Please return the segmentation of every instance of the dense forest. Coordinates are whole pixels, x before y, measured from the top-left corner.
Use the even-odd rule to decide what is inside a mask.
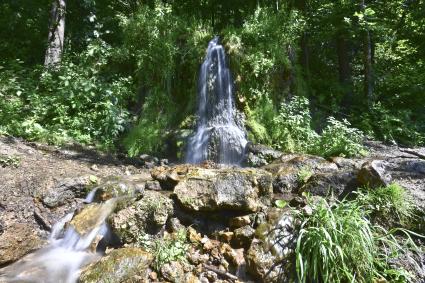
[[[196,100],[197,76],[208,41],[215,35],[219,35],[228,53],[235,84],[237,108],[245,114],[250,140],[288,151],[309,151],[326,155],[327,150],[317,144],[342,141],[316,141],[318,134],[324,132],[325,136],[354,136],[355,141],[358,134],[392,143],[411,145],[424,144],[425,19],[425,2],[421,0],[373,1],[281,1],[220,1],[216,0],[194,1],[91,0],[79,1],[2,1],[0,8],[1,32],[0,57],[0,133],[56,143],[73,141],[97,145],[106,149],[122,149],[133,155],[143,152],[175,152],[182,144],[181,140],[193,126]],[[350,130],[351,126],[362,131]]]

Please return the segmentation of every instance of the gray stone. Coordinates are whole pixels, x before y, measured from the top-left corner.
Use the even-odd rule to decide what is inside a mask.
[[[81,176],[74,178],[66,178],[56,183],[54,187],[50,189],[43,193],[41,197],[43,204],[51,208],[57,207],[63,205],[77,197],[84,198],[87,193],[87,186],[91,184],[90,176]]]
[[[153,260],[153,256],[149,253],[141,249],[135,248],[120,248],[122,249],[113,250],[99,261],[86,267],[82,272],[80,276],[79,282],[84,283],[90,283],[94,282],[99,283],[142,282],[147,282],[148,278],[149,270],[148,268]]]
[[[373,161],[368,161],[363,164],[362,167],[358,173],[357,177],[358,181],[361,185],[366,186],[373,188],[377,187],[386,186],[391,183],[392,179],[391,175],[387,172],[386,167],[389,164],[385,161],[381,160],[371,160]]]
[[[164,227],[169,217],[173,212],[173,204],[171,199],[156,191],[146,191],[142,199],[139,200],[111,215],[110,220],[111,228],[120,238],[125,243],[137,242],[138,238],[146,233],[151,234],[156,234]]]
[[[185,282],[185,273],[182,266],[179,262],[175,261],[172,261],[172,262],[164,264],[161,268],[161,273],[164,278],[168,281],[174,283],[181,283]]]
[[[211,211],[232,210],[248,212],[255,212],[261,209],[265,205],[270,204],[270,199],[272,194],[271,179],[271,174],[262,170],[257,170],[237,168],[227,169],[206,169],[198,168],[190,171],[184,179],[178,183],[174,190],[175,195],[184,208],[194,211]]]

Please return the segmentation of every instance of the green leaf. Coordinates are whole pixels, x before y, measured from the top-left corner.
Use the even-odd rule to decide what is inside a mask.
[[[288,203],[284,200],[278,199],[280,200],[276,200],[275,203],[276,207],[280,208],[284,208]]]

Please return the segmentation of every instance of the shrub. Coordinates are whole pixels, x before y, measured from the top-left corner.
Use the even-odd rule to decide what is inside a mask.
[[[158,153],[162,148],[165,142],[165,136],[170,126],[170,122],[175,112],[175,109],[168,95],[159,93],[152,93],[147,99],[143,106],[141,115],[137,123],[130,131],[124,140],[124,144],[130,156],[136,156],[141,153]]]
[[[342,156],[349,157],[363,155],[366,153],[365,149],[362,144],[364,138],[362,132],[355,128],[350,128],[351,124],[347,120],[339,121],[332,117],[327,118],[327,124],[322,133],[320,137],[315,144],[315,148],[312,152],[326,157],[337,156]]]
[[[0,85],[0,95],[3,99],[0,103],[0,128],[3,133],[24,137],[30,140],[40,140],[55,143],[67,142],[72,140],[83,143],[94,143],[111,148],[114,142],[123,131],[128,121],[129,116],[127,105],[131,97],[132,88],[130,79],[125,77],[117,77],[112,74],[107,75],[102,73],[110,55],[110,47],[99,39],[90,43],[86,51],[80,54],[69,55],[65,57],[60,67],[56,70],[35,69],[31,72],[20,65],[10,65],[5,73],[1,75],[5,82]]]

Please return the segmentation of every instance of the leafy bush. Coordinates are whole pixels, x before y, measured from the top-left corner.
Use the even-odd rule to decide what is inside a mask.
[[[319,136],[311,127],[311,118],[308,99],[304,97],[294,97],[287,104],[282,104],[277,115],[274,120],[275,125],[272,134],[274,145],[277,148],[284,151],[295,152],[309,152]]]
[[[362,132],[355,128],[350,128],[351,124],[347,120],[339,121],[332,117],[328,117],[327,124],[315,145],[315,150],[313,152],[326,157],[335,156],[342,156],[351,157],[353,156],[364,155],[366,152],[362,144],[364,138]]]
[[[425,132],[423,128],[421,129],[421,124],[412,122],[412,121],[417,119],[410,110],[390,110],[381,103],[377,102],[366,112],[359,116],[359,120],[354,119],[355,123],[367,133],[371,136],[384,141],[394,143],[399,143],[407,145],[421,145],[425,144]]]
[[[298,96],[294,97],[286,103],[281,104],[279,111],[275,111],[271,100],[265,96],[257,102],[257,106],[252,110],[248,109],[247,125],[250,132],[250,137],[255,142],[260,142],[268,144],[280,150],[288,152],[303,152],[321,155],[326,157],[335,156],[345,156],[350,157],[365,154],[365,150],[362,144],[363,140],[363,133],[357,129],[353,128],[347,120],[339,121],[332,117],[328,118],[326,126],[321,135],[312,129],[312,119],[309,108],[309,102],[307,98]],[[264,112],[265,114],[259,115]]]
[[[154,259],[153,266],[158,272],[164,264],[174,261],[182,261],[186,260],[186,254],[189,247],[187,240],[187,230],[183,228],[175,233],[171,234],[165,234],[164,237],[154,239],[151,235],[147,234],[141,235],[138,240],[138,244],[148,251],[154,255]]]
[[[96,143],[109,148],[123,131],[129,119],[127,104],[131,97],[131,79],[124,77],[117,77],[111,74],[107,76],[102,73],[110,55],[110,47],[100,40],[92,42],[84,53],[69,56],[64,59],[59,69],[50,71],[42,69],[30,71],[19,65],[9,65],[6,72],[1,75],[4,82],[0,87],[0,95],[3,99],[0,103],[0,128],[3,133],[24,137],[31,140],[40,140],[55,143],[62,143],[72,140],[83,143]]]

